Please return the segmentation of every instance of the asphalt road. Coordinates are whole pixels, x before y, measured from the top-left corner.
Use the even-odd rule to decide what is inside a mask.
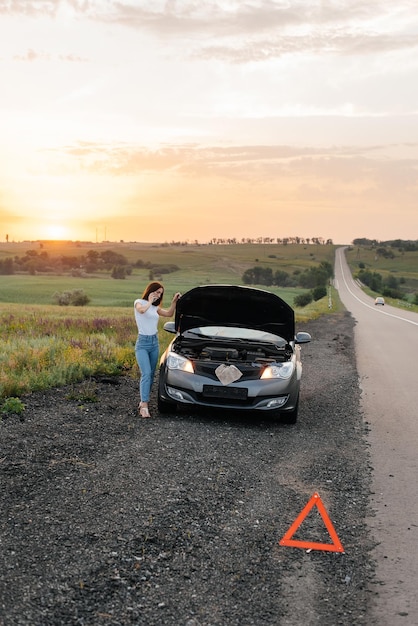
[[[385,305],[374,305],[374,300],[366,295],[353,279],[345,259],[344,248],[339,248],[336,253],[335,284],[343,303],[356,320],[355,335],[356,358],[362,392],[362,406],[365,420],[370,424],[369,442],[371,449],[371,462],[373,466],[372,505],[376,515],[368,521],[377,545],[373,555],[377,563],[377,578],[380,582],[373,617],[380,626],[418,626],[418,380],[417,356],[418,352],[418,315]]]

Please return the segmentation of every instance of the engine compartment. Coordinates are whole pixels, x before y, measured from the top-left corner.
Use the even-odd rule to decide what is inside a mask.
[[[259,343],[244,341],[209,340],[192,340],[181,337],[177,337],[172,346],[173,351],[187,358],[192,361],[211,361],[219,363],[260,363],[282,362],[287,361],[293,356],[293,349],[289,344],[277,345],[269,342]]]

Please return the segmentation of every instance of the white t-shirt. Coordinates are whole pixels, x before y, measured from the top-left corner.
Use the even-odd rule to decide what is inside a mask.
[[[135,318],[138,329],[138,333],[141,335],[154,335],[157,333],[159,316],[158,313],[158,306],[151,305],[145,313],[139,313],[136,308],[136,304],[140,302],[141,306],[147,304],[148,300],[138,299],[134,303],[134,308]]]

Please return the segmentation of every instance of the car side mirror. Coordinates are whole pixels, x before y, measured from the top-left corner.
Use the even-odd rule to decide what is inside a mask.
[[[176,334],[175,322],[173,321],[167,321],[164,325],[163,327],[165,331],[175,334]]]
[[[311,336],[309,333],[300,331],[302,332],[300,332],[297,333],[295,339],[295,343],[299,344],[303,343],[307,343],[311,341]]]

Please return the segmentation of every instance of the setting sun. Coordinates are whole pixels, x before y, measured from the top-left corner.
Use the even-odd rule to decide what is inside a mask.
[[[55,240],[61,240],[70,239],[69,233],[67,228],[61,225],[55,225],[51,225],[47,226],[45,230],[46,234],[46,239]]]

